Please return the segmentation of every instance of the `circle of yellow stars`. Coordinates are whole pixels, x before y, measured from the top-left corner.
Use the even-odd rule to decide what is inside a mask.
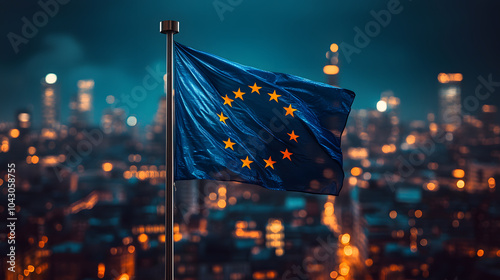
[[[239,88],[237,91],[233,91],[234,99],[232,99],[226,94],[225,96],[221,96],[224,102],[223,105],[227,105],[232,108],[232,102],[239,98],[244,101],[243,95],[248,94]],[[262,159],[265,163],[265,168],[269,168],[274,169],[274,166],[277,162],[273,160],[271,156],[267,159],[264,158]],[[282,95],[277,94],[275,89],[272,93],[268,93],[269,97],[269,102],[274,101],[279,104],[279,99]],[[240,159],[242,162],[242,168],[246,168],[251,169],[251,164],[255,162],[251,160],[247,155],[245,159]],[[285,111],[285,116],[290,115],[295,118],[294,113],[298,109],[293,108],[291,104],[287,107],[282,107]],[[238,143],[232,141],[230,137],[226,141],[222,141],[225,145],[225,149],[229,149],[234,150],[233,146]],[[287,160],[292,161],[292,157],[293,153],[289,152],[287,148],[283,151],[279,151],[283,154],[282,160],[289,159]],[[262,87],[257,86],[257,82],[252,85],[247,85],[251,90],[250,94],[252,93],[256,93],[260,95],[260,90]],[[298,139],[300,136],[296,134],[294,130],[290,131],[292,132],[286,134],[290,137],[289,141],[294,141],[298,143]],[[219,117],[219,121],[227,125],[226,121],[230,118],[226,116],[222,113],[216,115]]]

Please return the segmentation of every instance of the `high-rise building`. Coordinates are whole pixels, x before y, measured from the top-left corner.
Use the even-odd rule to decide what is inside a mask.
[[[93,100],[93,96],[94,80],[78,80],[78,91],[76,103],[76,108],[78,115],[78,123],[83,126],[89,125],[92,121],[92,111],[93,107],[92,104]]]
[[[124,120],[126,119],[125,112],[123,109],[117,108],[109,108],[104,111],[101,118],[101,126],[103,130],[107,134],[121,134],[126,132],[126,128]]]
[[[166,96],[161,96],[160,100],[154,120],[153,130],[155,134],[165,134],[166,126]]]
[[[56,74],[50,73],[45,76],[42,82],[42,86],[43,90],[42,95],[42,128],[47,129],[53,130],[57,130],[60,124],[59,117],[59,95],[57,82],[57,78]]]
[[[199,199],[200,201],[199,182],[196,180],[192,180],[188,181],[183,181],[176,183],[176,197],[178,213],[182,217],[184,222],[188,223],[191,216],[199,214],[200,210],[200,206]]]
[[[330,50],[326,52],[326,56],[327,62],[323,69],[323,71],[327,76],[327,83],[334,86],[338,86],[339,82],[338,80],[339,66],[339,55],[338,51],[339,49],[338,45],[334,43],[330,45]]]
[[[27,129],[31,127],[31,113],[29,110],[25,109],[21,109],[16,112],[16,128],[21,130],[23,129]]]
[[[440,84],[439,93],[439,120],[444,129],[449,132],[455,131],[462,123],[461,108],[461,82],[463,78],[462,74],[458,73],[440,73],[438,76],[438,80]]]

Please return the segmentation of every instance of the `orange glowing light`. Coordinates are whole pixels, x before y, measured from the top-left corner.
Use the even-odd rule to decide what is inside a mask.
[[[102,167],[103,171],[108,172],[112,170],[113,168],[113,164],[108,162],[106,162],[102,164]]]
[[[390,211],[389,215],[391,219],[395,219],[397,216],[397,212],[395,210],[391,210],[393,211]]]
[[[416,210],[415,213],[415,217],[417,218],[421,218],[422,216],[422,211],[420,210]]]
[[[363,170],[361,168],[357,167],[353,167],[351,170],[351,175],[354,176],[358,176],[362,174]]]
[[[331,44],[330,48],[331,52],[337,52],[339,48],[340,47],[336,44],[335,43]]]
[[[344,244],[344,245],[349,243],[350,241],[350,236],[347,232],[346,234],[343,234],[341,238],[341,243]]]
[[[102,279],[104,277],[105,271],[105,265],[103,263],[99,263],[98,266],[98,278]]]
[[[454,169],[452,172],[453,177],[458,178],[462,178],[466,175],[465,174],[464,170],[460,169]]]
[[[284,250],[281,248],[276,248],[275,252],[276,256],[282,256],[284,254]]]
[[[495,189],[496,183],[496,182],[494,178],[492,177],[491,176],[488,180],[489,187],[493,189],[494,187]]]
[[[222,209],[226,207],[226,201],[224,200],[219,200],[217,203],[218,207]]]
[[[373,265],[373,260],[369,258],[370,259],[366,259],[365,261],[365,265],[369,267]]]
[[[34,272],[35,269],[33,265],[28,265],[28,268],[27,268],[29,272]]]
[[[349,180],[348,181],[350,185],[354,185],[353,186],[357,184],[357,178],[353,177],[349,177]]]
[[[19,137],[20,133],[21,132],[17,129],[11,129],[10,131],[10,135],[12,138],[16,138]]]
[[[31,161],[33,164],[37,164],[39,161],[39,157],[35,155],[31,157]]]
[[[270,222],[269,229],[272,233],[278,233],[282,231],[283,230],[283,226],[280,220],[272,220],[274,221]]]
[[[410,134],[410,135],[407,136],[406,139],[407,144],[412,145],[414,144],[416,140],[415,136]]]
[[[182,240],[183,235],[180,233],[175,233],[174,236],[174,242],[178,242],[178,241]]]
[[[484,250],[480,249],[477,251],[477,256],[480,257],[482,257],[484,254]]]
[[[28,152],[31,156],[32,155],[36,153],[36,148],[32,146],[28,148]]]
[[[220,187],[218,190],[219,195],[225,195],[227,193],[227,189],[224,187]]]
[[[146,242],[148,240],[148,236],[145,234],[143,233],[138,236],[138,241],[142,243]]]
[[[456,184],[459,189],[461,189],[465,187],[465,183],[464,180],[458,180]]]
[[[344,262],[342,262],[339,266],[339,271],[341,275],[346,276],[348,274],[349,274],[350,267]]]
[[[460,73],[440,73],[438,76],[438,80],[440,83],[459,82],[463,80],[463,75]]]
[[[267,279],[273,279],[275,278],[277,273],[274,271],[269,271],[266,273]]]
[[[351,256],[353,254],[353,250],[351,246],[347,245],[349,246],[345,246],[344,249],[344,254],[347,256]]]
[[[164,234],[162,234],[158,236],[158,240],[163,243],[164,243],[166,239]]]
[[[382,148],[382,152],[385,153],[390,153],[391,151],[391,146],[389,145],[383,145]]]
[[[330,275],[331,279],[333,279],[337,278],[338,274],[336,271],[331,271]]]
[[[129,280],[130,278],[128,274],[125,273],[121,275],[118,279],[119,280]]]
[[[429,182],[427,185],[427,189],[430,191],[434,191],[436,188],[436,184],[432,182]]]
[[[438,81],[441,83],[448,83],[449,81],[448,75],[444,73],[440,73],[438,76]]]
[[[339,73],[339,67],[336,65],[326,65],[325,67],[324,65],[323,71],[325,74],[330,75],[335,75]]]
[[[132,254],[133,253],[135,252],[135,247],[132,245],[130,245],[127,250],[128,250],[128,252]]]
[[[253,279],[259,280],[262,279],[266,279],[266,277],[264,273],[262,272],[254,272],[253,275]]]

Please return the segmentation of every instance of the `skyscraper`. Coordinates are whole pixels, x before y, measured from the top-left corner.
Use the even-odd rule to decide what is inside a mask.
[[[42,128],[44,129],[53,131],[58,129],[60,124],[59,117],[59,95],[57,81],[57,77],[54,73],[50,73],[45,76],[42,82],[42,86],[43,90],[42,95]]]
[[[463,78],[462,74],[458,73],[440,73],[438,76],[438,80],[440,84],[439,93],[439,120],[444,129],[449,132],[455,131],[462,123],[461,108],[461,88],[460,83]]]
[[[339,85],[338,76],[339,70],[340,70],[338,65],[339,63],[338,54],[339,56],[338,49],[339,49],[338,45],[334,43],[330,45],[330,50],[326,52],[326,56],[327,62],[323,69],[323,71],[327,76],[327,83],[334,86],[338,86]]]
[[[93,96],[94,80],[78,80],[78,91],[76,103],[76,108],[78,115],[77,122],[82,126],[86,126],[92,122],[92,108]]]

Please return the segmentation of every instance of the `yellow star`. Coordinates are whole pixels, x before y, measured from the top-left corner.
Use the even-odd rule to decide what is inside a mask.
[[[258,87],[255,82],[254,85],[255,86],[248,86],[252,89],[251,93],[256,92],[260,95],[259,89],[263,88],[262,87]]]
[[[281,95],[276,94],[276,91],[272,92],[274,93],[267,93],[271,96],[270,97],[269,101],[274,100],[277,102],[278,102],[278,97],[281,97]]]
[[[253,161],[249,160],[247,155],[246,159],[241,159],[241,160],[243,163],[242,167],[246,167],[245,166],[249,168],[250,169],[251,169],[250,166],[251,163],[253,163]]]
[[[235,94],[235,99],[237,98],[241,98],[239,99],[243,100],[242,96],[245,94],[247,93],[245,93],[240,91],[240,87],[237,92],[235,91],[232,92]]]
[[[286,115],[284,116],[291,115],[292,115],[293,118],[294,116],[293,112],[298,110],[291,107],[293,106],[290,104],[289,107],[283,107],[286,111]]]
[[[222,105],[226,105],[227,104],[231,107],[232,107],[231,102],[235,101],[231,99],[227,96],[227,93],[225,97],[221,97],[223,96],[220,97],[224,99],[224,104]]]
[[[273,166],[276,162],[277,161],[272,161],[271,157],[270,156],[268,160],[264,159],[263,159],[266,163],[265,169],[266,168],[270,166],[273,170],[274,168],[274,166]]]
[[[225,145],[225,149],[230,148],[233,150],[234,150],[233,147],[234,144],[235,146],[235,142],[231,142],[231,140],[229,137],[227,141],[222,141],[224,142],[226,146]]]
[[[288,152],[287,148],[285,151],[280,151],[283,155],[283,159],[288,158],[291,162],[291,160],[290,156],[294,154],[289,152]]]
[[[218,113],[217,115],[219,116],[219,120],[225,124],[227,125],[226,122],[226,120],[229,118],[225,116],[224,117],[223,112],[221,112],[220,116]]]
[[[298,142],[297,139],[299,136],[294,133],[294,130],[292,130],[292,133],[286,133],[290,136],[290,140],[289,138],[290,142],[292,140],[296,140],[294,141]]]

